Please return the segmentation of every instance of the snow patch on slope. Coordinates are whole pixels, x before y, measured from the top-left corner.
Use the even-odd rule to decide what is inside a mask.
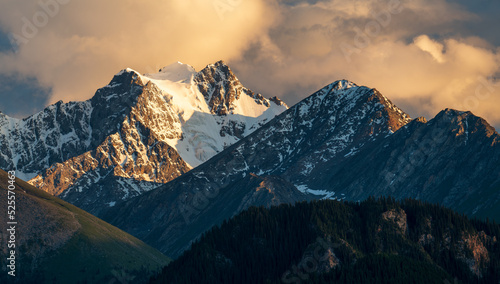
[[[178,115],[181,124],[177,126],[182,134],[181,138],[169,139],[165,141],[177,151],[186,163],[191,167],[196,167],[227,147],[237,142],[238,138],[232,135],[221,135],[221,128],[239,124],[244,130],[242,136],[246,136],[288,108],[284,105],[279,106],[274,103],[270,103],[270,107],[257,103],[255,99],[244,93],[236,100],[234,109],[231,113],[224,116],[218,116],[211,113],[208,103],[194,81],[196,71],[189,65],[178,62],[161,69],[159,73],[142,75],[142,81],[154,83],[162,92],[165,99],[169,104],[174,113]]]
[[[335,192],[324,190],[314,190],[307,187],[309,186],[305,185],[295,185],[296,188],[301,192],[305,194],[312,194],[318,196],[324,196],[320,199],[340,200],[342,200],[335,197]]]

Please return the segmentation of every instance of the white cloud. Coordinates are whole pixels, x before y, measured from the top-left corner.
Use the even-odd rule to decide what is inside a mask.
[[[442,44],[432,40],[426,35],[422,35],[420,36],[415,38],[414,40],[414,44],[418,47],[424,51],[428,52],[438,63],[443,63],[444,61],[443,54],[443,50],[444,46]]]

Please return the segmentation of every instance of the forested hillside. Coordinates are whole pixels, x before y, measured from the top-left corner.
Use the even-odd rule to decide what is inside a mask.
[[[443,207],[412,200],[398,202],[390,198],[370,199],[360,203],[342,202],[327,200],[291,205],[285,204],[268,209],[254,206],[206,233],[193,246],[175,261],[163,269],[162,273],[153,279],[150,283],[449,283],[500,283],[500,226],[492,222],[472,220]]]

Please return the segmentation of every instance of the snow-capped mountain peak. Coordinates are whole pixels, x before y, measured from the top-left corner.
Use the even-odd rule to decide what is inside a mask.
[[[348,80],[347,80],[344,79],[333,82],[332,84],[330,84],[332,87],[332,89],[337,91],[340,90],[344,90],[355,87],[359,87],[355,83]]]
[[[2,151],[0,158],[0,167],[15,170],[18,175],[28,179],[35,185],[91,211],[138,194],[173,179],[199,165],[252,132],[285,110],[287,106],[277,98],[267,99],[244,87],[228,67],[220,61],[205,68],[199,72],[189,65],[177,62],[160,69],[158,73],[142,75],[131,68],[123,69],[115,75],[109,84],[99,89],[91,99],[81,102],[57,103],[48,107],[41,112],[21,120],[0,114],[0,144]],[[101,197],[96,204],[96,194]]]
[[[147,77],[158,80],[167,80],[175,82],[179,82],[186,83],[192,80],[197,71],[191,66],[178,61],[178,62],[173,63],[160,69],[158,73],[146,74],[144,75]]]
[[[278,99],[267,99],[244,87],[225,63],[220,61],[209,65],[199,72],[189,65],[177,62],[160,69],[158,73],[143,75],[142,79],[145,83],[150,82],[161,90],[163,97],[180,121],[178,132],[183,134],[178,138],[169,140],[168,143],[177,150],[185,161],[192,167],[197,166],[228,146],[233,144],[243,137],[249,134],[281,112],[287,109],[286,105]]]

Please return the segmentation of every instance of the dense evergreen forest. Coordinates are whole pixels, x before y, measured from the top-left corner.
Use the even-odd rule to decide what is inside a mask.
[[[391,198],[371,199],[359,203],[326,200],[298,203],[294,205],[284,204],[273,208],[253,207],[205,233],[192,247],[176,260],[163,269],[161,273],[152,279],[150,283],[500,283],[500,226],[490,221],[471,220],[464,216],[443,207],[414,200],[395,201]]]

